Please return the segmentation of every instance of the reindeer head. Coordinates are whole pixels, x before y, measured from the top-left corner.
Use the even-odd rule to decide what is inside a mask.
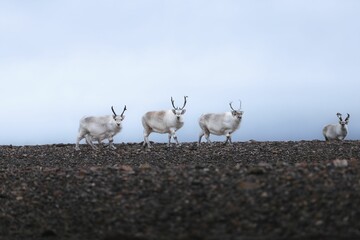
[[[337,116],[339,119],[339,123],[342,127],[343,126],[347,125],[349,121],[350,116],[347,112],[347,116],[345,120],[342,119],[342,114],[338,113],[337,112]]]
[[[113,114],[113,119],[114,119],[118,127],[119,126],[120,126],[122,121],[124,120],[125,116],[124,117],[124,112],[127,110],[126,105],[125,106],[122,113],[120,114],[122,115],[117,115],[115,111],[114,110],[113,105],[111,108],[112,111],[114,115]]]
[[[230,107],[232,111],[231,112],[234,118],[236,118],[240,120],[242,119],[243,111],[241,111],[241,102],[239,99],[240,105],[240,106],[238,110],[235,110],[232,106],[232,102],[229,103]]]
[[[183,115],[186,111],[186,109],[184,109],[185,105],[186,105],[188,96],[184,96],[184,102],[183,107],[179,108],[180,107],[175,107],[173,98],[171,96],[171,100],[173,108],[172,111],[179,121],[182,114]]]

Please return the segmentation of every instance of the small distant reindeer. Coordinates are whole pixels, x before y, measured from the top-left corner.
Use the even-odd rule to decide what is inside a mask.
[[[342,114],[338,113],[336,114],[339,119],[339,122],[336,124],[330,124],[324,127],[323,130],[323,134],[325,138],[326,141],[335,140],[344,140],[348,132],[348,128],[347,126],[349,121],[350,115],[348,114],[344,121],[342,118]]]
[[[200,115],[199,124],[202,130],[199,136],[198,144],[200,144],[201,140],[204,135],[208,143],[211,143],[210,138],[210,134],[219,135],[225,135],[226,139],[225,144],[229,142],[231,145],[232,141],[231,138],[231,134],[239,128],[242,119],[243,111],[241,111],[241,100],[240,103],[240,108],[237,110],[233,109],[231,101],[229,104],[232,112],[219,113],[219,114],[212,113]]]
[[[95,150],[99,149],[93,144],[93,140],[97,140],[100,146],[103,139],[108,139],[110,149],[117,149],[113,144],[113,137],[118,133],[119,133],[122,128],[122,122],[125,118],[124,113],[127,109],[125,104],[124,110],[121,115],[117,115],[112,106],[111,109],[114,115],[98,116],[93,116],[83,117],[80,121],[79,127],[79,131],[78,135],[75,149],[80,150],[79,146],[79,142],[84,138],[89,145]]]
[[[184,96],[184,105],[180,108],[175,106],[173,98],[171,96],[171,102],[174,109],[159,111],[152,111],[145,113],[142,118],[142,124],[144,128],[144,141],[143,146],[146,147],[151,148],[148,136],[153,132],[164,134],[164,133],[168,133],[168,142],[167,146],[170,146],[172,137],[176,141],[177,146],[179,143],[176,135],[176,131],[181,128],[184,124],[183,115],[186,111],[185,107],[187,102],[187,96]]]

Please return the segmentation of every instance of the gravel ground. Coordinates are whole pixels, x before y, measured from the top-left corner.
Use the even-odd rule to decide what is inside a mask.
[[[116,151],[103,148],[98,152],[85,145],[81,145],[81,151],[74,151],[74,144],[64,144],[33,146],[0,146],[0,239],[46,239],[155,240],[169,239],[174,240],[193,239],[197,240],[228,239],[248,240],[259,239],[360,239],[360,141],[331,142],[317,141],[279,142],[264,142],[248,141],[225,146],[221,143],[203,144],[199,147],[194,143],[185,143],[181,146],[167,148],[165,144],[154,144],[152,150],[144,149],[137,143],[116,144]]]

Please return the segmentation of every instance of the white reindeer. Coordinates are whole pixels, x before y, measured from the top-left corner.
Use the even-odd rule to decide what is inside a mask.
[[[338,124],[330,124],[324,127],[323,130],[323,134],[325,138],[326,141],[335,140],[344,140],[348,132],[348,127],[347,127],[349,120],[350,116],[348,113],[345,120],[342,119],[342,115],[339,113],[336,114],[339,119],[339,120]]]
[[[83,117],[80,121],[79,127],[79,131],[78,135],[75,149],[80,150],[79,146],[79,142],[84,138],[89,145],[95,150],[99,149],[93,144],[93,140],[97,140],[100,146],[103,139],[108,139],[110,149],[117,149],[113,144],[113,137],[118,133],[119,133],[122,128],[122,122],[125,118],[124,113],[126,109],[126,104],[121,115],[117,115],[112,106],[111,109],[114,115],[97,116],[93,116]]]
[[[168,142],[167,146],[170,146],[171,138],[175,139],[177,146],[179,143],[176,135],[176,131],[181,128],[184,124],[183,115],[186,111],[184,108],[187,102],[187,96],[184,96],[184,102],[183,107],[179,108],[180,107],[175,107],[173,98],[171,96],[171,100],[173,109],[169,110],[157,111],[151,111],[144,114],[142,118],[142,124],[144,128],[144,141],[143,146],[146,147],[151,148],[148,136],[153,132],[164,134],[164,133],[168,133]]]
[[[199,124],[202,130],[199,136],[198,144],[200,144],[201,140],[204,135],[208,143],[211,143],[210,138],[210,134],[219,135],[226,135],[225,145],[227,142],[232,143],[231,138],[231,134],[239,128],[242,119],[243,111],[240,111],[241,107],[241,100],[240,102],[240,106],[239,110],[234,110],[231,103],[229,104],[232,111],[230,112],[220,113],[218,114],[212,113],[200,115]]]

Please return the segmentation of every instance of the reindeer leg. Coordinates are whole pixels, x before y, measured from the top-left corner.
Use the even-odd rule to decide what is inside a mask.
[[[208,128],[205,128],[204,131],[205,137],[207,141],[207,143],[211,144],[210,136],[210,132]]]
[[[211,143],[210,138],[210,132],[205,126],[201,126],[202,130],[200,134],[199,133],[199,138],[198,145],[202,144],[201,143],[201,140],[204,135],[205,137],[205,138],[207,142],[207,143]]]
[[[153,147],[150,145],[149,138],[148,138],[151,132],[150,132],[145,129],[144,130],[144,140],[143,147],[145,148],[147,146],[149,148]]]
[[[115,150],[116,148],[113,144],[113,137],[110,137],[109,140],[109,148]]]
[[[79,142],[85,137],[81,134],[79,134],[79,136],[77,138],[75,149],[77,151],[81,150],[80,149],[79,146]]]
[[[204,134],[203,130],[199,135],[198,144],[199,146],[201,144],[201,140],[204,135]]]
[[[227,133],[226,136],[226,140],[224,144],[226,145],[229,141],[229,144],[232,144],[232,142],[230,133]]]
[[[181,144],[180,144],[176,135],[173,136],[173,137],[176,142],[177,146],[181,146]]]
[[[207,141],[207,143],[211,144],[212,143],[210,139],[210,133],[207,133],[205,136],[205,137]]]
[[[177,146],[181,146],[181,145],[178,140],[176,134],[176,130],[172,130],[172,134],[170,135],[172,135],[174,140],[175,140]]]
[[[168,140],[167,147],[170,147],[171,143],[172,133],[169,133],[168,136]]]
[[[86,141],[94,150],[98,150],[98,147],[94,145],[92,141],[92,137],[88,134],[86,135],[85,136]]]
[[[77,150],[80,150],[79,146],[79,142],[83,139],[84,139],[85,137],[87,143],[89,144],[87,139],[86,138],[88,136],[88,132],[82,129],[78,131],[80,132],[79,133],[78,135],[76,144],[75,149],[75,150],[79,151]]]
[[[97,139],[99,147],[102,147],[103,145],[100,139]]]

